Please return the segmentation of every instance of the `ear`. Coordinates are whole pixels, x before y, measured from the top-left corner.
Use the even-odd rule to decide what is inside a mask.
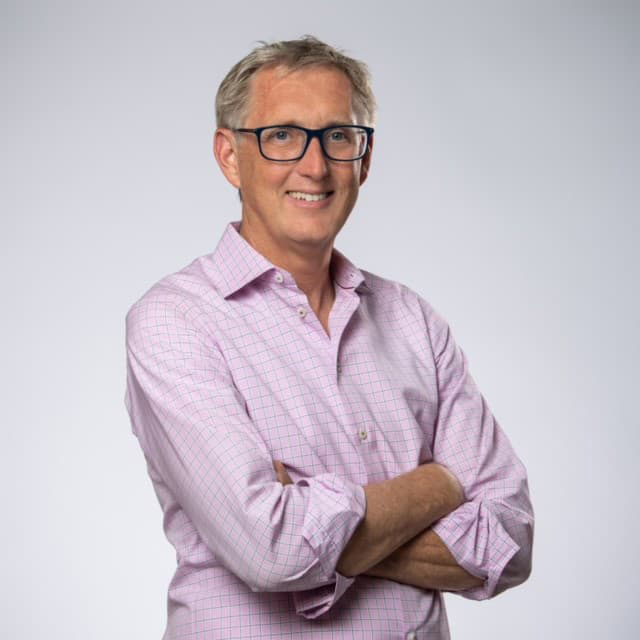
[[[214,143],[213,148],[215,157],[223,173],[229,182],[236,188],[240,188],[240,176],[238,162],[238,156],[237,141],[233,131],[226,128],[218,128],[214,135]]]
[[[362,185],[368,177],[370,170],[374,139],[373,134],[370,138],[368,148],[366,155],[362,159],[361,164],[360,175],[360,179],[359,184]]]

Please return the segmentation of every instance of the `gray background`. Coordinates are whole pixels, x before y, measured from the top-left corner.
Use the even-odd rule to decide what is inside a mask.
[[[213,250],[227,222],[240,216],[236,194],[219,173],[211,152],[214,92],[226,71],[260,39],[292,38],[310,32],[370,63],[380,107],[372,175],[337,245],[361,267],[403,282],[420,292],[449,320],[480,387],[527,468],[537,518],[533,574],[526,584],[483,604],[446,595],[453,639],[632,638],[638,622],[638,565],[634,547],[640,535],[634,468],[638,460],[637,367],[640,358],[638,280],[639,78],[640,5],[630,2],[471,2],[174,3],[2,2],[1,288],[2,418],[1,474],[3,574],[1,637],[33,639],[159,639],[165,624],[166,590],[175,561],[161,530],[161,515],[124,407],[124,315],[132,303],[158,278]]]

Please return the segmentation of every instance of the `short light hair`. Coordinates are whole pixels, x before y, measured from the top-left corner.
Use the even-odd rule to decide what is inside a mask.
[[[345,73],[351,82],[353,90],[354,111],[358,118],[365,120],[359,124],[374,125],[376,105],[370,81],[370,75],[366,64],[347,55],[311,35],[306,35],[299,39],[269,43],[263,42],[240,61],[234,65],[222,82],[216,96],[216,119],[218,128],[239,128],[243,126],[248,114],[251,85],[251,80],[255,73],[264,68],[282,67],[289,71],[295,71],[307,66],[327,66],[336,68]]]

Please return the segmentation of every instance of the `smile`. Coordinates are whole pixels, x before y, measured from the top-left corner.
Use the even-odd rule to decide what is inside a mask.
[[[308,193],[296,191],[289,191],[288,194],[295,199],[299,200],[303,200],[309,202],[315,202],[323,200],[327,198],[333,192],[315,193]]]

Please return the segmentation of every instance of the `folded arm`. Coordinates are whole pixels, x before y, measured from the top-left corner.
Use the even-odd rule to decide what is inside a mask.
[[[469,574],[459,567],[440,539],[427,526],[452,511],[464,501],[462,487],[453,474],[439,464],[423,464],[413,471],[376,485],[369,485],[364,488],[367,501],[366,514],[341,554],[337,567],[343,575],[352,576],[364,573],[428,588],[437,588],[425,585],[434,583],[434,575],[427,579],[421,575],[419,567],[437,569],[450,580],[452,576],[458,576],[450,571],[453,567],[459,568],[460,576]],[[275,460],[274,465],[278,479],[284,487],[294,483],[282,462]],[[476,584],[478,579],[471,576]]]
[[[463,499],[461,488],[454,476],[440,465],[432,464],[417,468],[427,473],[400,476],[395,483],[387,482],[380,485],[366,487],[368,514],[355,532],[340,558],[338,569],[346,575],[364,574],[407,584],[424,589],[459,590],[480,586],[484,580],[469,573],[457,563],[453,555],[435,532],[427,527],[407,542],[397,547],[398,536],[394,524],[406,522],[406,510],[416,509],[425,500],[417,495],[424,490],[424,495],[439,496],[443,511],[449,505],[447,513],[454,509]],[[281,461],[274,461],[278,479],[285,486],[293,482]],[[436,520],[436,511],[430,514],[422,507],[423,521]],[[383,557],[377,564],[371,564],[374,557]],[[423,482],[423,486],[417,489],[415,480]],[[402,478],[409,480],[409,486],[403,485]],[[382,518],[385,511],[388,517]]]

